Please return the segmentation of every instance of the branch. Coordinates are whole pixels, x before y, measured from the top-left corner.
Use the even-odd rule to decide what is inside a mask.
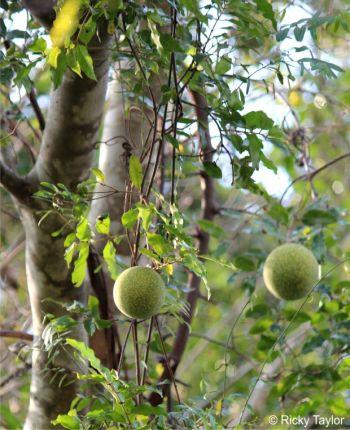
[[[41,131],[43,131],[45,127],[45,120],[42,112],[37,100],[34,88],[32,88],[28,94],[29,99],[33,109],[38,121],[39,125]]]
[[[348,152],[334,159],[315,170],[309,174],[305,174],[301,175],[292,181],[287,187],[283,193],[280,200],[281,204],[286,194],[291,187],[297,182],[307,179],[311,180],[312,179],[318,174],[329,167],[344,159],[348,157],[350,157],[350,152]]]
[[[202,409],[205,409],[212,406],[213,402],[221,397],[225,389],[226,392],[252,370],[256,369],[256,363],[254,364],[247,362],[238,366],[233,376],[229,378],[228,382],[224,388],[224,384],[215,392],[206,399],[200,402],[198,406]],[[306,325],[292,333],[287,338],[286,342],[289,341],[289,347],[295,347],[297,343],[300,343],[300,338],[306,333],[308,326]],[[278,357],[271,363],[270,363],[266,373],[269,375],[275,372],[269,372],[271,369],[274,370],[283,363],[280,357]]]
[[[26,363],[24,367],[19,368],[5,378],[0,382],[0,388],[2,388],[5,386],[14,379],[15,379],[23,375],[30,369],[31,369],[31,364],[27,363]]]
[[[25,332],[8,330],[0,330],[0,337],[10,338],[14,338],[23,340],[28,341],[33,341],[33,335]]]
[[[227,343],[218,341],[209,337],[210,336],[203,335],[199,333],[195,333],[191,332],[190,336],[198,338],[203,339],[213,344],[224,348],[228,351],[232,351],[245,360],[254,364],[256,364],[256,363],[236,348],[232,346],[227,345]]]
[[[45,28],[49,29],[52,25],[55,18],[55,14],[54,7],[58,0],[48,0],[44,1],[40,0],[22,0],[22,5],[29,11],[31,15],[39,21]]]
[[[18,175],[0,159],[0,182],[7,191],[20,202],[29,205],[32,195],[36,190],[33,182],[26,177],[22,177]]]
[[[201,278],[190,272],[189,279],[189,292],[187,296],[187,301],[189,306],[188,313],[182,315],[184,322],[179,325],[176,335],[172,351],[169,355],[171,362],[171,370],[174,375],[184,353],[189,337],[190,326],[196,307],[197,300],[199,296],[199,290]],[[198,122],[199,138],[203,153],[203,161],[212,161],[213,154],[209,130],[208,107],[205,97],[199,93],[193,92],[192,95],[194,99],[195,109]],[[214,195],[214,180],[205,173],[201,173],[201,186],[202,192],[201,205],[203,213],[202,219],[212,220],[215,214]],[[150,395],[150,403],[154,406],[162,404],[164,396],[170,395],[170,384],[164,384],[164,380],[171,380],[171,375],[168,369],[163,364],[163,372],[159,381],[161,384],[163,397],[155,392]],[[198,241],[199,256],[207,254],[209,245],[209,234],[200,230]]]
[[[1,255],[0,270],[0,274],[11,262],[24,248],[25,242],[25,237],[24,233],[22,233],[12,246],[7,249],[7,251],[3,252]]]

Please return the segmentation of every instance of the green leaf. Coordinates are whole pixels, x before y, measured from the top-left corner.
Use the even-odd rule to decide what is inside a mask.
[[[136,155],[132,154],[130,158],[129,167],[129,173],[132,184],[138,189],[141,190],[142,179],[143,177],[142,171],[142,167],[141,163],[139,159]]]
[[[58,56],[56,64],[56,67],[52,67],[50,70],[51,74],[51,79],[55,88],[56,88],[61,84],[65,71],[66,73],[67,65],[67,57],[64,52],[61,51],[61,52]]]
[[[247,136],[249,143],[249,151],[252,163],[253,170],[254,169],[258,169],[259,167],[260,158],[261,150],[263,147],[262,143],[259,138],[256,135],[250,134]]]
[[[58,188],[53,184],[49,182],[42,182],[41,181],[40,186],[48,189],[54,192],[58,192]]]
[[[75,240],[76,236],[74,232],[70,233],[66,236],[64,243],[64,247],[66,248],[70,246]]]
[[[302,218],[302,222],[307,225],[326,225],[331,224],[336,222],[338,218],[337,213],[334,211],[329,211],[327,212],[323,210],[317,209],[310,209],[304,214]]]
[[[216,65],[215,69],[215,73],[219,75],[223,75],[230,71],[231,67],[231,61],[228,56],[223,56],[218,62]]]
[[[99,311],[99,301],[97,297],[90,295],[89,294],[88,301],[88,308],[94,318],[98,319],[100,318]]]
[[[100,217],[96,220],[96,231],[99,233],[108,235],[110,231],[110,217],[107,215],[108,216]]]
[[[168,142],[174,147],[177,149],[179,148],[179,141],[177,139],[170,135],[166,135],[165,137]]]
[[[138,217],[141,218],[142,222],[142,226],[145,231],[147,231],[149,229],[151,222],[153,214],[154,216],[154,211],[152,207],[140,204],[137,204],[138,213]]]
[[[316,58],[311,57],[309,58],[303,58],[297,61],[304,67],[303,64],[305,63],[309,63],[312,71],[317,71],[322,75],[329,78],[336,78],[337,76],[334,72],[334,70],[338,72],[344,72],[344,69],[343,69],[339,66],[335,64],[324,61]]]
[[[277,170],[278,171],[276,166],[271,160],[266,157],[263,151],[261,151],[260,154],[260,160],[264,165],[266,167],[271,170],[276,174],[277,174]]]
[[[172,245],[162,236],[156,233],[148,233],[147,235],[147,239],[149,244],[156,252],[156,253],[162,257],[170,253],[173,249]]]
[[[325,338],[319,335],[317,335],[306,340],[306,341],[303,346],[302,350],[303,354],[307,354],[318,348],[320,348],[325,341]]]
[[[251,309],[248,309],[245,315],[248,318],[253,318],[255,319],[263,316],[270,313],[271,311],[270,307],[265,304],[261,303],[262,304],[258,304],[254,305]]]
[[[76,249],[78,245],[75,242],[73,243],[67,247],[64,254],[64,258],[66,262],[68,267],[69,267],[71,263]]]
[[[199,21],[206,23],[208,22],[208,18],[200,12],[200,10],[199,5],[197,0],[181,0],[180,2],[188,11],[192,12]]]
[[[194,272],[197,276],[201,277],[206,274],[205,266],[203,264],[196,256],[190,253],[184,253],[182,261],[185,267],[187,267],[190,271]]]
[[[84,241],[89,241],[91,236],[91,232],[90,227],[88,221],[86,217],[82,217],[76,229],[76,236],[79,240]]]
[[[222,172],[218,165],[214,162],[210,161],[205,161],[204,163],[203,161],[203,166],[206,173],[210,176],[218,179],[222,178]]]
[[[259,129],[270,130],[273,126],[274,122],[262,111],[252,111],[243,116],[244,119],[246,124],[247,128],[254,129]]]
[[[162,45],[160,41],[160,35],[157,28],[156,24],[149,18],[147,20],[149,28],[150,28],[151,32],[151,38],[157,49],[160,53],[162,50]]]
[[[236,268],[246,272],[254,271],[255,269],[255,264],[253,260],[249,257],[247,256],[241,255],[234,258],[233,263]]]
[[[128,229],[131,229],[137,221],[138,219],[139,210],[136,208],[132,208],[123,214],[121,219],[122,223],[123,226]]]
[[[276,41],[279,42],[283,41],[288,35],[289,29],[289,27],[286,28],[282,29],[280,29],[276,34]]]
[[[116,260],[116,251],[112,241],[108,241],[105,246],[103,250],[103,257],[107,265],[107,267],[112,279],[115,280],[118,276],[119,272],[118,267]]]
[[[28,48],[29,50],[35,53],[43,53],[46,49],[47,45],[45,40],[42,38],[37,38]]]
[[[75,52],[76,51],[68,51],[67,56],[66,54],[67,62],[68,66],[70,67],[72,71],[76,73],[79,77],[82,77],[80,64],[79,63],[76,57]]]
[[[105,176],[104,174],[100,169],[96,168],[92,168],[91,170],[95,177],[101,181],[102,182],[106,181],[105,180]]]
[[[306,26],[298,27],[297,25],[294,29],[294,33],[295,39],[299,42],[301,42],[303,40],[306,30]]]
[[[257,334],[266,332],[271,326],[275,321],[271,318],[268,316],[265,317],[260,319],[250,328],[249,333],[252,334]]]
[[[74,268],[72,272],[71,277],[73,283],[75,287],[80,287],[82,284],[85,278],[87,267],[87,260],[89,253],[89,243],[87,242],[82,242],[76,247],[79,249],[79,253],[77,258],[74,263]]]
[[[91,79],[96,81],[97,80],[94,72],[93,62],[91,57],[86,47],[83,45],[78,44],[75,49],[76,55],[76,57],[81,69],[85,74],[85,75]]]
[[[80,421],[78,417],[77,416],[65,415],[58,415],[56,419],[51,423],[54,425],[60,425],[67,429],[74,430],[79,430],[80,428]]]
[[[96,357],[94,351],[90,348],[84,343],[71,338],[67,338],[66,343],[71,346],[79,352],[84,359],[88,360],[88,361],[95,370],[101,370],[101,364],[100,360]]]
[[[79,33],[79,39],[82,43],[86,45],[91,39],[95,33],[96,31],[96,24],[95,20],[90,17],[84,24],[81,29]]]
[[[276,337],[268,336],[264,334],[262,334],[259,341],[258,340],[257,347],[258,349],[264,351],[269,350],[274,344],[276,340]]]
[[[275,30],[277,30],[277,24],[274,12],[271,4],[266,0],[256,0],[257,7],[258,11],[260,11],[264,17],[271,21],[272,24]]]
[[[49,65],[56,69],[58,64],[58,58],[61,52],[61,49],[57,47],[53,47],[48,51],[47,61]]]
[[[133,409],[133,413],[139,415],[143,415],[148,417],[152,415],[163,416],[167,416],[167,412],[165,411],[164,407],[158,406],[155,407],[147,404],[140,404],[142,405],[134,406]],[[160,353],[163,353],[162,348],[160,348]]]
[[[268,211],[268,214],[274,219],[280,223],[286,225],[288,222],[289,218],[289,214],[287,209],[281,205],[277,203],[276,203],[272,205]]]
[[[162,46],[164,50],[172,52],[182,52],[184,51],[179,42],[170,35],[166,33],[160,33],[160,41]]]
[[[297,382],[298,380],[298,373],[292,373],[287,376],[282,378],[276,385],[276,389],[279,396],[283,396],[290,391]]]

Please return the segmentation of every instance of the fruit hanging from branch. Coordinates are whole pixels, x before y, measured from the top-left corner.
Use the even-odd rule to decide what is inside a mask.
[[[266,260],[263,271],[263,276],[266,288],[277,298],[288,300],[297,300],[306,296],[319,280],[319,268],[318,263],[312,252],[302,245],[298,244],[288,243],[275,248],[269,255]]]
[[[114,301],[118,309],[125,315],[134,319],[146,319],[158,313],[164,301],[165,289],[163,280],[159,274],[153,269],[146,267],[135,266],[127,269],[120,274],[115,283],[113,293]]]

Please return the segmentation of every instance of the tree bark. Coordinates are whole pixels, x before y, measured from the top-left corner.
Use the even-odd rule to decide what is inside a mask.
[[[38,201],[32,195],[42,181],[65,184],[69,189],[74,190],[77,184],[88,177],[103,111],[109,69],[108,47],[109,39],[104,21],[99,27],[99,38],[95,37],[91,42],[100,49],[91,51],[97,82],[85,77],[81,78],[68,69],[60,86],[51,93],[51,100],[39,155],[35,165],[26,178],[21,178],[1,163],[2,182],[13,196],[19,209],[26,236],[26,268],[28,289],[33,321],[33,331],[32,376],[28,415],[24,426],[25,430],[57,428],[50,423],[61,413],[66,413],[79,388],[74,373],[77,369],[74,359],[67,351],[62,349],[51,360],[43,347],[42,333],[45,327],[43,319],[48,312],[56,317],[65,313],[65,309],[46,299],[69,303],[75,300],[85,303],[85,293],[83,288],[74,288],[71,282],[71,274],[64,260],[64,237],[52,237],[52,233],[63,226],[64,222],[59,215],[49,215],[39,226],[38,222],[44,211],[49,209],[49,205]],[[51,14],[36,1],[25,1],[26,6],[42,21],[49,22]],[[80,321],[70,336],[87,343],[86,333]],[[53,378],[58,368],[62,369],[62,373]],[[59,384],[64,375],[64,383]]]
[[[44,1],[40,0],[22,0],[21,2],[26,9],[46,28],[50,28],[55,18],[54,6],[55,6],[58,0],[48,0]]]

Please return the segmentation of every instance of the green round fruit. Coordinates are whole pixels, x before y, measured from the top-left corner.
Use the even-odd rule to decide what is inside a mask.
[[[163,280],[159,274],[153,269],[146,267],[135,266],[127,269],[120,274],[115,283],[113,293],[114,300],[117,307],[124,315],[134,319],[146,319],[158,313],[164,301],[165,289]]]
[[[289,243],[275,248],[269,255],[266,260],[263,271],[263,276],[266,287],[272,294],[278,298],[288,300],[297,300],[306,296],[319,279],[319,274],[318,263],[312,252],[302,245]]]

